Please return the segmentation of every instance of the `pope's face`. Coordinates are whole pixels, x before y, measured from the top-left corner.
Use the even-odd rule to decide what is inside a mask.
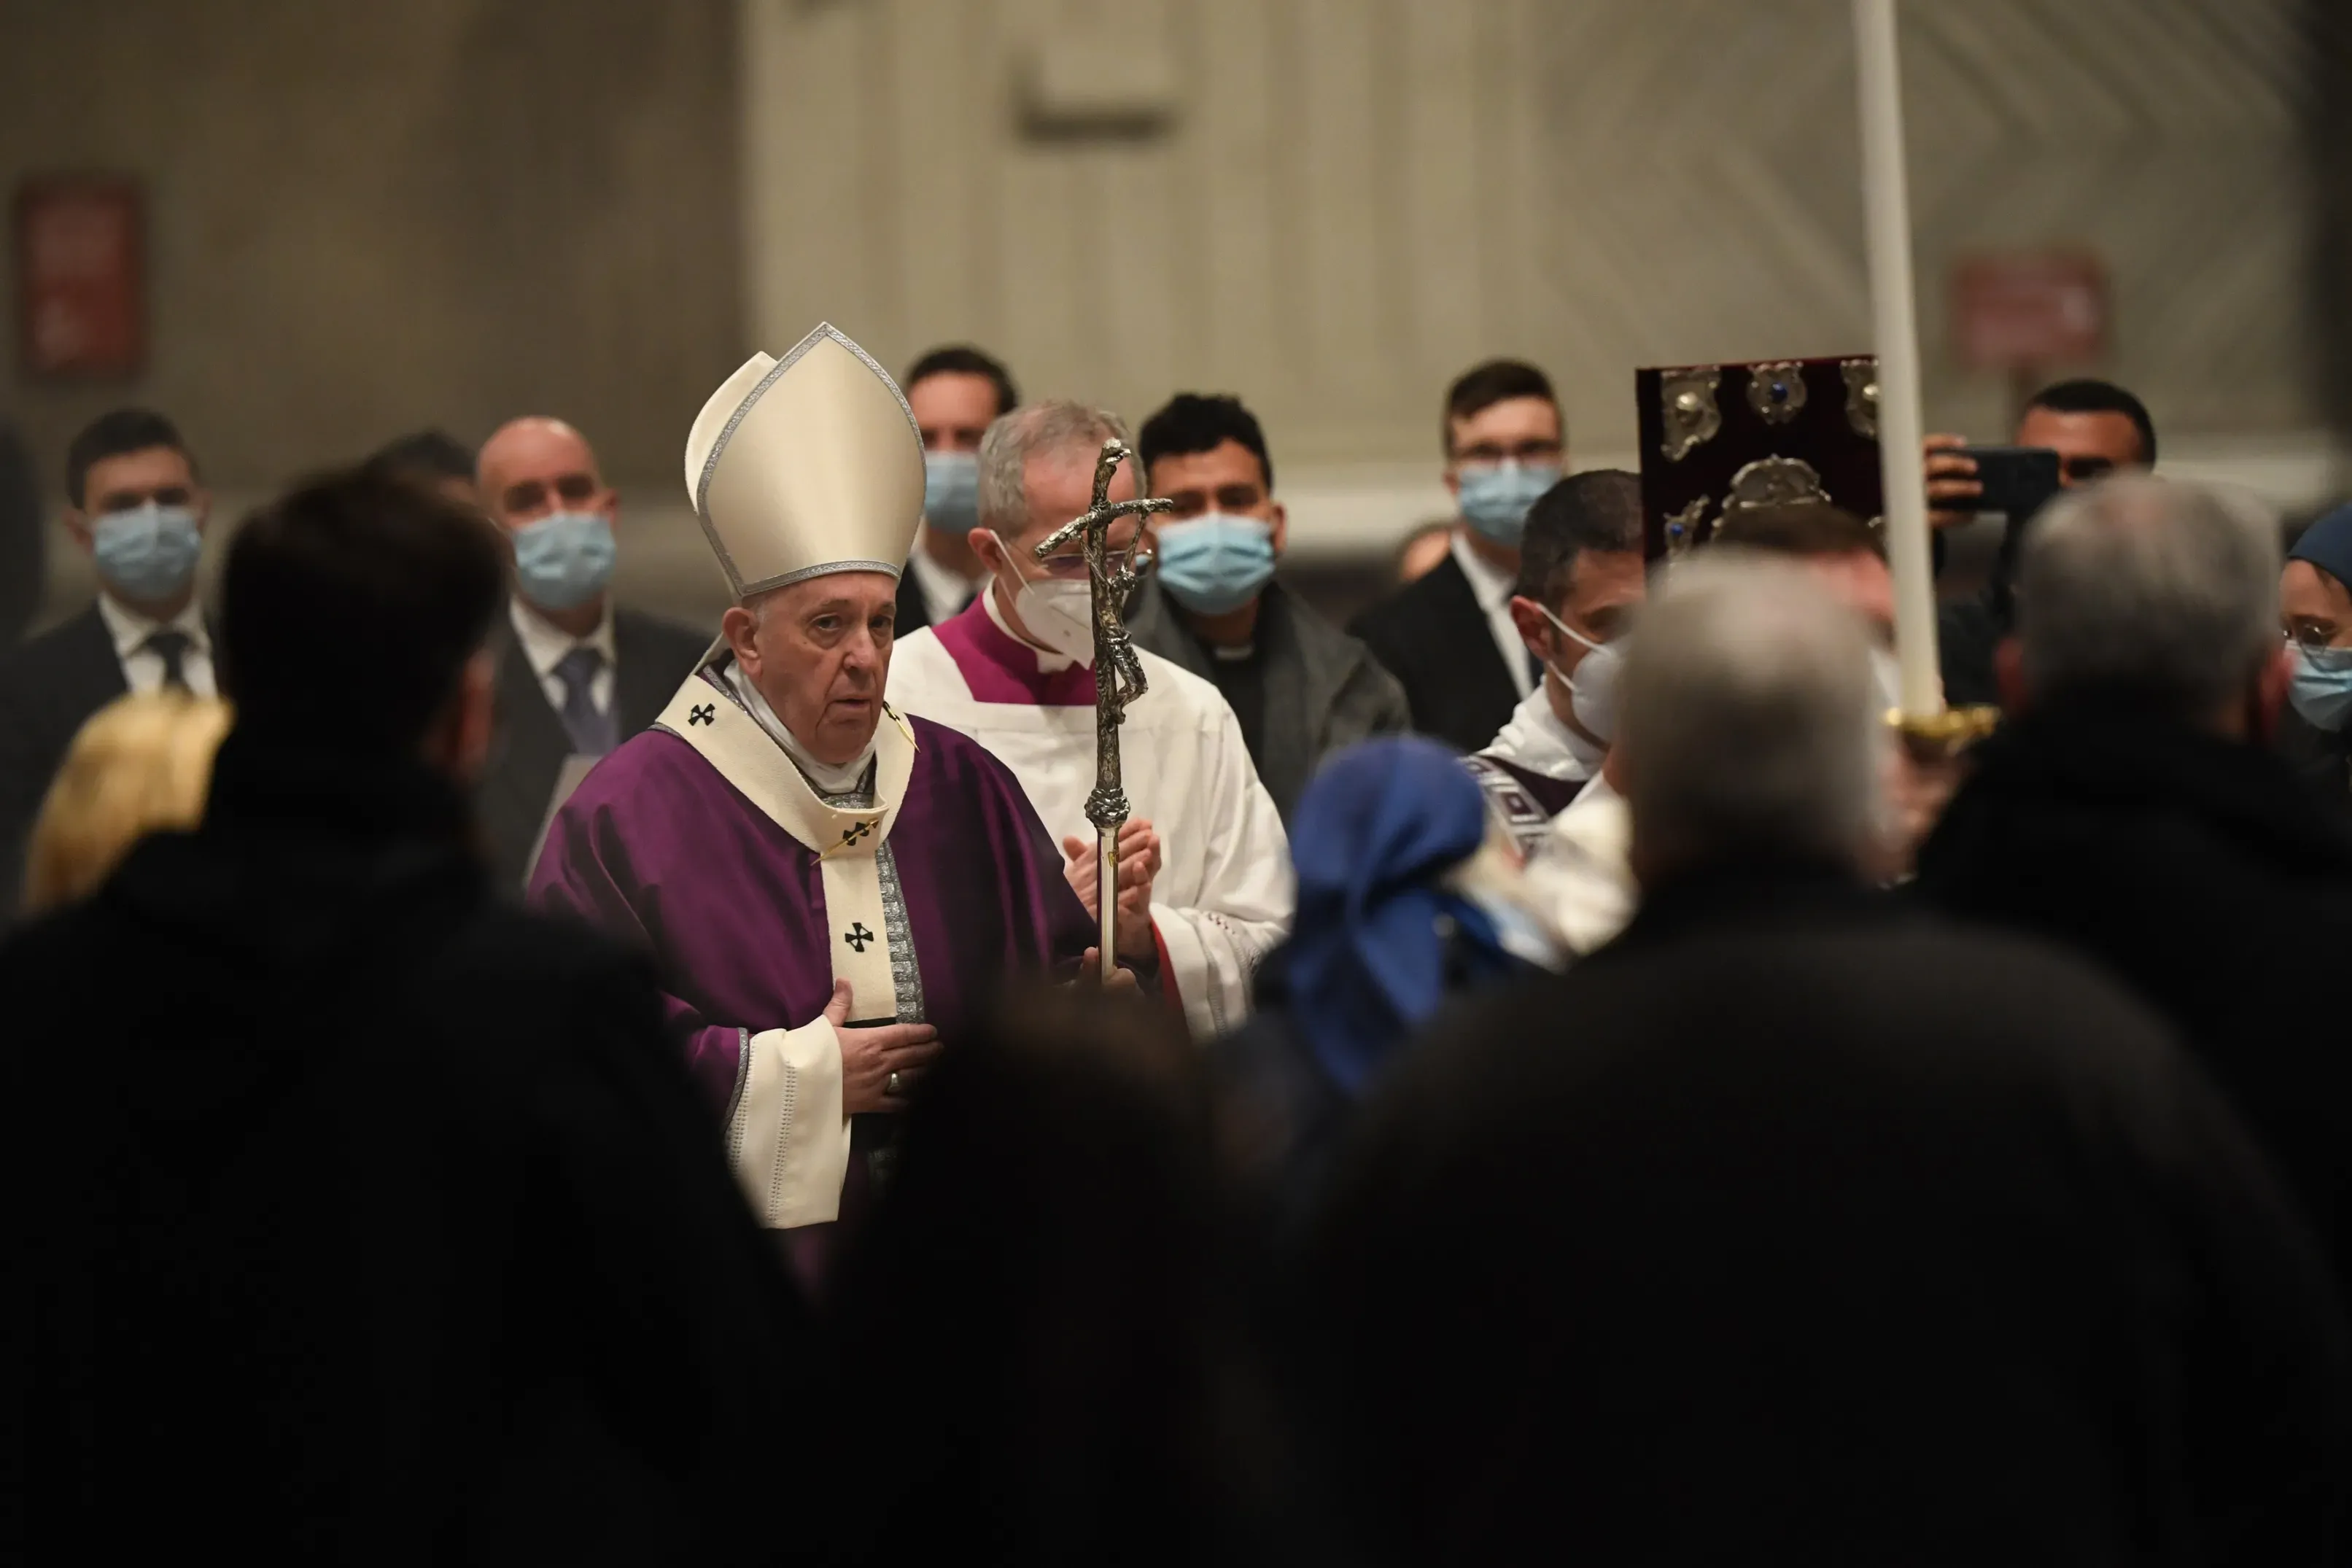
[[[893,643],[897,583],[880,573],[835,573],[780,588],[728,612],[721,626],[739,664],[789,731],[821,762],[838,766],[855,760],[870,742],[878,721]]]

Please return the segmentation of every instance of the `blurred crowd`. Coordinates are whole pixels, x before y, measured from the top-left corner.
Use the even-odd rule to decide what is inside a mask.
[[[2352,948],[2352,506],[2290,532],[2246,497],[2161,475],[2148,410],[2104,382],[2044,389],[2009,437],[2059,456],[2060,495],[2005,530],[1989,580],[1940,605],[1943,689],[2002,718],[1971,745],[1898,726],[1894,595],[1882,529],[1822,500],[1744,510],[1687,556],[1651,559],[1636,475],[1569,469],[1568,431],[1539,369],[1490,361],[1445,391],[1440,459],[1459,514],[1406,543],[1392,593],[1341,627],[1285,584],[1286,519],[1266,432],[1236,398],[1181,393],[1136,427],[1133,495],[1164,499],[1125,619],[1151,683],[1126,733],[1137,810],[1108,869],[1076,814],[1096,767],[1089,579],[1047,536],[1079,510],[1113,415],[1023,398],[993,356],[946,347],[895,384],[921,450],[921,526],[902,570],[830,540],[761,571],[721,501],[738,411],[688,481],[740,601],[721,627],[682,628],[614,601],[621,510],[586,436],[554,417],[520,416],[474,447],[430,431],[291,487],[233,531],[211,603],[195,590],[212,511],[198,455],[162,413],[110,412],[63,454],[67,535],[95,562],[95,599],[0,660],[0,876],[16,1409],[2,1542],[28,1563],[202,1549],[275,1561],[1455,1562],[1533,1553],[1609,1562],[2326,1562],[2352,1556],[2352,1024],[2332,970]],[[692,796],[643,798],[649,731],[684,756],[713,707],[793,771],[825,830],[888,816],[873,916],[796,958],[768,949],[758,889],[803,878],[816,901],[850,897],[830,847],[766,866]],[[741,921],[751,970],[898,962],[894,1010],[849,997],[752,1018],[697,969]],[[789,1150],[753,1184],[742,1106],[781,1091],[789,1129],[829,1071],[834,1152],[813,1209]],[[803,665],[763,603],[856,577],[879,594]],[[1968,443],[1933,437],[1922,457],[1939,531],[1976,517]],[[952,782],[889,784],[892,731]]]

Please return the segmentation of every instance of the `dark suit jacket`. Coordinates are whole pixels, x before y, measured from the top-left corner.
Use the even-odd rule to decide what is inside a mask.
[[[1347,628],[1404,688],[1415,730],[1446,742],[1465,754],[1485,748],[1508,721],[1519,700],[1519,689],[1496,645],[1486,617],[1461,565],[1450,556],[1432,572],[1361,613]]]
[[[910,567],[901,572],[896,599],[895,637],[901,637],[930,625],[924,596]]]
[[[499,640],[497,683],[498,725],[478,795],[477,810],[499,891],[519,893],[571,742],[562,721],[510,630]],[[614,701],[621,740],[649,727],[698,663],[709,642],[689,629],[624,607],[614,614]]]
[[[932,625],[922,591],[910,564],[901,572],[896,599],[895,637],[903,637],[917,630]]]
[[[10,653],[0,665],[0,925],[13,920],[21,900],[26,839],[47,788],[75,734],[90,715],[129,689],[109,631],[94,602],[83,612]]]

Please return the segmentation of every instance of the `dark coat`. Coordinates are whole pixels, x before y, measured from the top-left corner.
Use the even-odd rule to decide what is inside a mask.
[[[202,827],[148,840],[91,901],[31,925],[0,949],[0,1015],[8,1020],[0,1143],[21,1162],[0,1195],[11,1243],[11,1428],[26,1447],[30,1527],[56,1550],[24,1561],[715,1562],[776,1536],[754,1500],[817,1457],[796,1443],[812,1359],[797,1300],[733,1184],[719,1129],[666,1044],[656,994],[638,961],[594,938],[503,906],[465,846],[461,795],[423,770],[272,750],[238,732],[224,744]]]
[[[2011,629],[2006,600],[1989,589],[1961,599],[1943,601],[1937,606],[1940,671],[1947,702],[1955,707],[2000,706],[2001,700],[1996,670],[1996,649]]]
[[[1414,729],[1449,743],[1465,754],[1485,748],[1509,721],[1521,695],[1459,562],[1450,555],[1431,572],[1362,612],[1347,628],[1404,688]]]
[[[2313,793],[2326,815],[2352,829],[2352,728],[2333,731],[2320,731],[2289,709],[2281,713],[2276,750]]]
[[[502,635],[497,656],[498,728],[478,794],[477,807],[491,857],[496,885],[503,893],[519,894],[550,809],[551,795],[572,746],[562,720],[511,632]],[[691,673],[711,641],[684,627],[623,607],[614,610],[614,701],[621,741],[648,728]]]
[[[1625,934],[1571,971],[1479,1005],[1429,1039],[1376,1098],[1341,1156],[1314,1248],[1316,1321],[1336,1355],[1332,1443],[1348,1463],[1377,1545],[1396,1563],[1488,1561],[1531,1539],[1563,1561],[1662,1563],[2321,1562],[2340,1483],[2347,1334],[2317,1249],[2225,1107],[2150,1012],[2095,974],[2038,946],[1905,919],[1834,877],[1761,870],[1655,889]]]
[[[1366,647],[1274,581],[1263,589],[1256,634],[1265,684],[1265,733],[1255,763],[1286,826],[1296,802],[1325,754],[1377,735],[1403,732],[1412,721],[1402,687],[1371,656]],[[1156,584],[1148,579],[1129,605],[1127,619],[1136,644],[1214,682],[1211,658]]]
[[[1939,600],[1937,607],[1940,671],[1947,702],[1954,706],[2000,706],[1995,652],[2014,626],[2016,576],[2024,530],[2017,521],[2006,522],[1985,583],[1964,596]],[[1942,530],[1931,535],[1935,571],[1941,575],[1947,554],[1947,541]]]
[[[45,526],[40,489],[29,454],[14,425],[0,419],[0,650],[11,649],[37,614],[46,591]]]
[[[75,735],[88,718],[129,689],[110,634],[94,601],[88,608],[0,659],[0,929],[14,918],[22,900],[27,839],[46,794]]]
[[[925,598],[911,564],[901,571],[897,593],[894,637],[903,638],[915,631],[932,625]]]
[[[2352,1029],[2339,979],[2352,949],[2352,840],[2325,816],[2287,767],[2269,752],[2165,723],[2073,710],[2028,715],[2007,725],[1976,752],[1973,771],[1919,855],[1916,892],[1950,914],[2045,936],[2096,961],[2137,989],[2176,1024],[2291,1178],[2343,1271],[2352,1272]]]

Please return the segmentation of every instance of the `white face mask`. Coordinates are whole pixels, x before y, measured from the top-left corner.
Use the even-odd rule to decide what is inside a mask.
[[[1013,612],[1032,636],[1054,652],[1088,668],[1095,659],[1091,590],[1088,580],[1029,579],[1016,567],[1013,568],[1019,584],[1013,596]],[[1015,558],[1009,547],[992,531],[990,536],[996,541],[1008,564]]]
[[[1559,631],[1587,649],[1586,657],[1578,663],[1578,675],[1573,678],[1548,661],[1546,665],[1570,691],[1571,710],[1577,721],[1590,735],[1605,745],[1612,739],[1616,707],[1616,688],[1623,650],[1617,642],[1598,643],[1574,630],[1551,613],[1539,607],[1539,613]]]

